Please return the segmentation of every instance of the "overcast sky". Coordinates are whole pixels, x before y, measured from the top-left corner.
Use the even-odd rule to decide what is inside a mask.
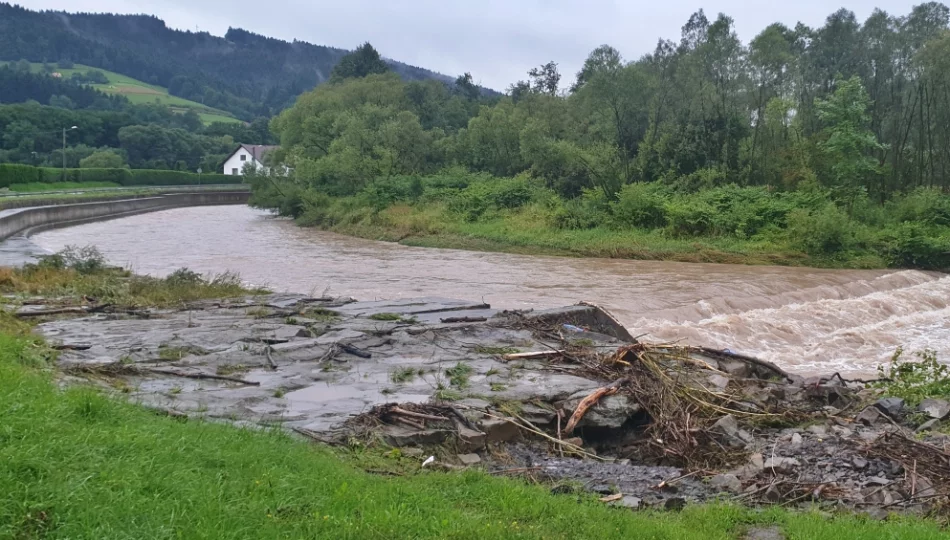
[[[773,21],[793,26],[797,21],[819,27],[830,13],[843,6],[854,11],[862,22],[877,6],[892,14],[907,14],[916,2],[901,0],[670,0],[487,0],[476,1],[412,0],[234,0],[14,0],[27,8],[75,11],[155,14],[173,28],[207,31],[222,36],[230,25],[273,37],[351,49],[368,40],[385,56],[454,76],[469,70],[484,86],[502,90],[512,82],[525,77],[526,70],[551,60],[559,63],[563,86],[569,85],[589,52],[603,42],[618,48],[625,57],[631,60],[651,51],[660,37],[677,40],[682,26],[693,12],[702,7],[711,20],[721,11],[734,18],[739,35],[745,43]]]

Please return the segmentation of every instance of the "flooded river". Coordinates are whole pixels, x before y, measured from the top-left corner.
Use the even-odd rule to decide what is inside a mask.
[[[52,252],[69,245],[96,244],[112,263],[127,265],[141,274],[164,275],[182,266],[206,273],[235,271],[247,281],[281,291],[349,296],[364,300],[438,296],[485,301],[498,308],[535,308],[567,305],[583,300],[599,303],[616,314],[634,335],[646,334],[647,339],[705,345],[760,356],[798,373],[830,372],[871,373],[901,345],[908,351],[935,348],[944,360],[950,359],[950,276],[916,271],[862,271],[545,257],[408,247],[353,238],[298,227],[260,211],[241,206],[182,208],[45,232],[32,237],[33,242]]]

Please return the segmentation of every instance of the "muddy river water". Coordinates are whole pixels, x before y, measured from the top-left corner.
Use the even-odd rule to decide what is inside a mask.
[[[798,373],[833,372],[870,373],[902,346],[907,352],[935,348],[944,360],[950,357],[950,276],[917,271],[863,271],[546,257],[407,247],[298,228],[292,223],[244,206],[182,208],[44,232],[31,238],[38,246],[54,252],[68,245],[97,245],[112,263],[127,265],[141,274],[164,275],[183,266],[206,273],[236,271],[248,282],[265,285],[277,292],[323,293],[367,300],[435,296],[486,301],[496,308],[516,309],[564,306],[586,299],[608,308],[636,335],[646,335],[646,339],[712,346],[762,357]]]

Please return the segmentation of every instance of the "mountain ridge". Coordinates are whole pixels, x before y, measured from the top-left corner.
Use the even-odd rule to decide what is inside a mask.
[[[332,68],[350,50],[300,40],[286,41],[239,28],[230,27],[224,36],[215,36],[205,30],[197,32],[171,28],[159,17],[147,14],[73,13],[62,11],[35,11],[8,3],[0,3],[0,60],[12,61],[26,59],[32,62],[75,62],[111,71],[168,88],[170,94],[227,111],[245,120],[272,115],[293,103],[296,97],[328,79]],[[454,78],[440,73],[387,58],[389,67],[407,81],[434,79],[452,85]]]

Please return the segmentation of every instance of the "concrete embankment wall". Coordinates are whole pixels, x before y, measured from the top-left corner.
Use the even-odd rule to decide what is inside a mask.
[[[244,204],[248,201],[249,193],[244,191],[237,192],[207,192],[170,194],[150,197],[33,207],[0,211],[0,241],[21,233],[29,234],[40,230],[98,220],[114,218],[139,213],[155,211],[179,207],[195,206]]]

